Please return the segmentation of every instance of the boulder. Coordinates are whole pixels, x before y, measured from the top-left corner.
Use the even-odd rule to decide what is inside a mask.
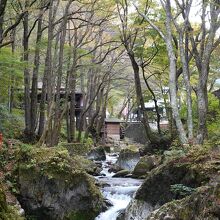
[[[116,173],[121,170],[123,169],[118,165],[116,164],[112,164],[112,166],[111,164],[108,170],[108,172],[112,173],[110,172],[112,172]]]
[[[67,150],[61,150],[54,148],[39,148],[23,153],[21,157],[21,162],[18,169],[19,173],[19,192],[20,190],[19,200],[26,213],[36,219],[57,219],[76,220],[83,219],[92,220],[103,210],[104,204],[103,199],[100,192],[95,184],[95,180],[86,173],[78,157],[70,157]]]
[[[126,148],[127,149],[122,149],[119,155],[119,157],[116,163],[116,165],[118,165],[121,169],[125,169],[130,171],[134,171],[133,170],[140,159],[140,155],[138,149]]]
[[[130,175],[130,171],[126,170],[123,170],[119,171],[115,174],[114,173],[113,177],[126,177],[129,173]]]
[[[146,218],[153,210],[153,207],[144,201],[133,199],[129,204],[125,211],[123,220],[133,219],[138,220],[142,220]]]
[[[150,214],[145,220],[177,220],[175,219],[184,220],[198,220],[202,219],[211,220],[216,220],[220,219],[220,184],[216,185],[218,186],[210,186],[202,187],[190,196],[187,197],[181,200],[175,200],[164,205]]]
[[[89,174],[95,176],[100,176],[101,174],[102,168],[102,164],[98,163],[96,163],[93,161],[87,159],[81,156],[76,156],[73,158],[77,159],[77,160],[82,168]]]
[[[204,178],[202,174],[197,171],[189,168],[188,163],[176,163],[170,162],[154,169],[148,175],[144,182],[138,190],[135,197],[136,199],[145,201],[151,204],[152,206],[161,205],[174,199],[176,199],[176,194],[171,191],[171,185],[178,184],[183,184],[183,185],[195,188],[201,185],[201,180]]]
[[[83,143],[72,143],[60,142],[58,146],[64,148],[68,150],[70,156],[79,155],[85,156],[92,148],[92,145],[91,144]]]
[[[125,220],[125,209],[121,210],[120,210],[118,215],[116,219],[117,220]]]
[[[171,186],[177,184],[192,188],[196,188],[201,186],[205,184],[211,180],[216,173],[220,172],[220,168],[219,164],[220,158],[220,148],[216,149],[215,148],[211,149],[197,146],[193,149],[185,156],[179,156],[165,162],[158,167],[154,169],[150,172],[142,185],[138,190],[135,198],[138,199],[143,200],[149,203],[153,206],[158,205],[162,205],[174,199],[179,199],[179,197],[176,193],[171,190]]]
[[[151,155],[153,156],[149,156],[145,155],[147,156],[142,157],[135,167],[132,173],[133,177],[140,177],[147,174],[150,171],[157,165],[157,161],[158,161],[156,157],[157,156]]]
[[[141,186],[137,191],[135,195],[134,200],[138,203],[146,203],[155,209],[165,204],[177,199],[181,199],[186,198],[194,192],[197,188],[202,186],[213,181],[220,172],[220,168],[219,164],[220,158],[220,149],[201,148],[197,147],[193,149],[185,156],[181,157],[175,157],[168,161],[166,161],[162,164],[149,172],[145,180]],[[132,218],[136,219],[141,211],[134,212],[135,208],[127,209],[125,213],[128,216],[132,214]],[[171,215],[163,215],[163,218],[155,218],[158,219],[172,219],[174,215],[170,214]],[[198,218],[195,220],[204,219],[209,219],[207,218]],[[190,220],[194,220],[194,218],[187,218]],[[174,218],[178,219],[182,220],[182,218]],[[216,181],[220,183],[220,180]],[[137,216],[134,216],[136,212]]]
[[[103,147],[97,147],[93,149],[89,152],[88,151],[87,157],[88,159],[98,161],[102,161],[106,160],[106,157],[105,152]]]

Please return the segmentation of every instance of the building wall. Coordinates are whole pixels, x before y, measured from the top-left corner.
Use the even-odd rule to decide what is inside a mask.
[[[107,122],[105,126],[106,127],[105,131],[106,129],[106,136],[109,137],[119,140],[117,139],[120,139],[120,123],[109,123]]]

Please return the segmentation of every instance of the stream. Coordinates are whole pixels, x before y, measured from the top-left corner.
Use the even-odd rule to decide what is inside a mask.
[[[140,186],[143,181],[138,179],[128,178],[115,178],[111,177],[116,173],[112,173],[108,172],[109,166],[110,165],[116,163],[118,155],[114,154],[106,155],[106,159],[107,160],[102,163],[102,167],[103,169],[101,173],[105,175],[106,176],[100,176],[96,178],[105,186],[102,189],[103,196],[112,203],[112,206],[106,211],[100,214],[95,220],[116,220],[118,215],[120,214],[120,211],[125,209],[128,205],[132,198],[132,197],[137,190]]]

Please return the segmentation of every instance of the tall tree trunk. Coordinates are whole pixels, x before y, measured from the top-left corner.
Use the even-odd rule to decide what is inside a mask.
[[[70,29],[71,25],[70,24],[70,20],[68,23],[68,30],[69,28],[68,35],[68,39],[69,49],[68,54],[67,67],[67,71],[66,76],[67,74],[66,81],[66,93],[65,98],[67,102],[66,120],[66,124],[67,140],[69,144],[71,142],[70,131],[70,105],[69,101],[70,91],[70,78],[69,80],[70,75],[71,61],[72,53],[71,49],[70,49],[72,45],[71,42],[71,33]]]
[[[169,52],[170,70],[170,75],[169,84],[170,92],[170,96],[172,111],[173,118],[174,118],[178,133],[181,143],[183,144],[187,143],[187,140],[186,133],[183,126],[182,121],[181,122],[178,106],[177,94],[176,85],[176,59],[174,53],[173,56]]]
[[[97,138],[96,142],[98,143],[100,142],[100,138],[102,138],[101,134],[103,135],[105,135],[101,133],[103,128],[106,116],[106,111],[108,102],[108,98],[110,89],[110,78],[106,89],[106,91],[104,96],[104,100],[103,100],[101,113],[99,119],[97,121],[96,130],[97,134]]]
[[[172,43],[172,31],[171,26],[172,20],[171,9],[170,0],[167,0],[166,3],[165,7],[166,13],[166,29],[167,33],[166,40],[166,45],[168,54],[169,62],[169,68],[170,72],[169,77],[169,82],[170,96],[171,102],[172,112],[176,125],[179,137],[180,140],[182,144],[184,144],[188,142],[184,128],[182,122],[180,118],[180,115],[178,107],[177,90],[177,84],[176,86],[177,81],[176,58],[174,50]]]
[[[207,136],[207,124],[206,126],[207,119],[208,103],[207,86],[207,82],[209,74],[209,68],[211,55],[213,51],[220,43],[218,38],[215,42],[216,32],[220,26],[219,13],[220,15],[220,6],[219,1],[215,0],[209,2],[203,1],[202,3],[201,28],[201,33],[200,46],[198,49],[196,40],[190,34],[190,40],[191,40],[193,56],[194,56],[197,68],[199,73],[199,77],[196,94],[197,94],[198,116],[199,116],[197,136],[197,143],[202,144],[204,140]],[[209,28],[206,27],[207,21],[207,13],[209,17]]]
[[[89,120],[89,124],[85,133],[85,139],[88,138],[88,134],[90,133],[92,135],[93,139],[95,142],[95,144],[97,144],[97,140],[98,140],[97,136],[98,136],[95,124],[96,119],[98,116],[100,111],[102,98],[103,94],[104,88],[101,88],[96,100],[96,109],[92,116],[91,117],[90,122]]]
[[[186,90],[187,108],[187,120],[188,136],[189,140],[191,140],[192,142],[193,136],[193,124],[192,105],[192,99],[191,92],[192,90],[190,82],[189,64],[189,60],[187,60],[188,56],[188,52],[185,50],[188,50],[188,47],[184,49],[183,35],[183,31],[179,31],[179,40],[180,56],[182,64],[183,72],[183,78]]]
[[[153,102],[154,100],[156,114],[157,120],[156,119],[157,123],[157,129],[159,134],[161,134],[160,121],[161,115],[160,117],[159,108],[157,104],[157,100],[155,95],[149,84],[145,75],[144,66],[142,66],[142,71],[144,80],[147,87],[153,97]]]
[[[202,144],[204,140],[207,136],[207,128],[206,123],[207,119],[208,103],[207,85],[207,83],[204,83],[203,80],[199,80],[199,84],[196,91],[197,98],[198,112],[198,127],[197,138],[197,142],[198,144]]]
[[[90,89],[89,96],[89,100],[93,100],[93,99],[95,95],[95,89],[97,81],[97,75],[95,71],[96,70],[92,68],[91,70],[91,74],[90,78],[91,76],[89,91]],[[87,115],[88,113],[88,121],[90,124],[90,121],[92,117],[92,115],[94,111],[94,104],[92,103],[89,109]]]
[[[146,134],[150,141],[155,141],[150,128],[148,120],[148,116],[146,111],[145,108],[144,99],[143,97],[141,83],[139,73],[139,67],[136,61],[133,53],[132,52],[128,52],[129,57],[133,68],[135,83],[136,94],[137,104],[139,108],[140,106],[143,115],[142,120],[145,130]]]
[[[37,125],[37,119],[38,107],[37,103],[38,89],[38,78],[40,62],[40,44],[42,36],[42,24],[43,12],[40,12],[40,15],[38,19],[37,35],[36,42],[35,53],[34,62],[34,66],[32,78],[31,98],[31,134],[33,137],[34,138]]]
[[[75,141],[75,133],[76,129],[75,116],[75,104],[76,102],[75,97],[76,81],[76,71],[75,67],[73,68],[72,69],[70,73],[70,118],[69,122],[70,130],[70,141],[73,142]]]
[[[94,102],[96,97],[97,97],[99,93],[101,88],[102,88],[103,82],[105,81],[106,75],[104,75],[102,79],[100,84],[99,84],[97,89],[96,89],[95,93],[92,98],[93,99],[89,99],[85,101],[88,102],[88,105],[85,105],[84,103],[85,109],[84,108],[81,114],[80,117],[79,131],[78,134],[77,141],[80,141],[81,139],[81,137],[83,129],[83,120],[85,117],[87,113],[91,108]],[[89,88],[90,88],[89,84],[88,87]],[[91,81],[90,83],[92,83]],[[93,89],[95,89],[94,87]],[[91,92],[90,90],[89,92]]]
[[[75,41],[73,51],[73,62],[70,71],[70,81],[69,85],[70,89],[70,99],[69,122],[69,126],[70,142],[74,142],[75,140],[76,125],[75,116],[75,108],[76,102],[75,98],[76,82],[76,77],[77,53],[75,46],[76,46],[76,35],[75,37]]]
[[[13,74],[10,78],[9,94],[9,98],[8,103],[9,112],[12,113],[12,110],[14,106],[14,89],[16,80],[14,75]],[[14,54],[15,50],[15,46],[16,32],[16,28],[12,30],[11,37],[12,45],[11,43],[12,54]]]
[[[85,129],[86,129],[86,115],[87,111],[86,111],[88,104],[90,95],[90,91],[91,92],[89,88],[90,88],[91,77],[90,72],[90,68],[89,71],[87,73],[88,80],[87,81],[87,91],[86,93],[83,89],[83,107],[80,113],[80,115],[78,131],[77,141],[80,142],[81,140],[82,131]]]
[[[43,133],[45,123],[45,119],[46,101],[47,100],[48,107],[48,111],[50,110],[49,106],[51,102],[52,90],[52,81],[51,83],[52,75],[52,44],[54,28],[53,21],[54,23],[54,19],[56,12],[56,7],[55,10],[53,4],[54,0],[50,0],[49,11],[49,16],[48,35],[48,39],[46,56],[45,61],[45,65],[43,78],[41,94],[40,107],[39,125],[38,134],[40,137]]]
[[[24,133],[27,139],[28,140],[29,140],[29,136],[31,132],[31,118],[30,109],[31,111],[30,104],[30,77],[29,68],[30,67],[26,66],[24,70],[24,99],[25,117],[25,129]],[[29,59],[29,13],[30,12],[26,11],[23,18],[23,61],[25,61],[27,66],[28,65]],[[25,3],[25,9],[29,7],[28,1],[26,0]]]
[[[64,48],[66,36],[67,18],[69,8],[72,1],[70,0],[66,6],[64,14],[63,22],[62,22],[60,27],[61,31],[60,44],[59,50],[58,67],[57,74],[56,93],[56,97],[55,104],[56,102],[55,111],[54,124],[51,133],[51,144],[49,145],[53,146],[58,144],[60,131],[62,123],[61,110],[60,108],[61,104],[60,100],[61,88],[63,72],[64,52]],[[69,105],[68,104],[68,100],[65,101],[65,106]],[[66,108],[68,107],[65,107],[63,111],[66,112]]]
[[[173,117],[172,116],[172,109],[169,104],[167,100],[167,95],[168,94],[164,93],[163,87],[161,83],[161,78],[160,81],[160,88],[164,103],[166,115],[168,121],[169,131],[171,138],[171,140],[175,138],[175,131],[173,127],[174,121]]]
[[[41,146],[46,143],[47,144],[48,144],[47,139],[48,135],[47,133],[49,132],[52,122],[53,115],[52,115],[54,110],[55,104],[53,101],[50,106],[49,112],[48,113],[47,120],[44,126],[44,128],[42,132],[42,135],[41,135],[39,140],[37,144],[37,146]]]

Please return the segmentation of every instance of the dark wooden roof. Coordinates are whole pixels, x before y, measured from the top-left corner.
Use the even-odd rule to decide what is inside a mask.
[[[123,120],[116,118],[106,118],[105,121],[107,123],[122,123],[123,121]]]
[[[39,92],[40,90],[41,92],[43,85],[43,83],[42,82],[38,82],[37,88]],[[60,88],[60,93],[65,93],[66,91],[66,87],[62,84]],[[75,94],[79,94],[79,95],[83,93],[78,89],[76,89]]]

